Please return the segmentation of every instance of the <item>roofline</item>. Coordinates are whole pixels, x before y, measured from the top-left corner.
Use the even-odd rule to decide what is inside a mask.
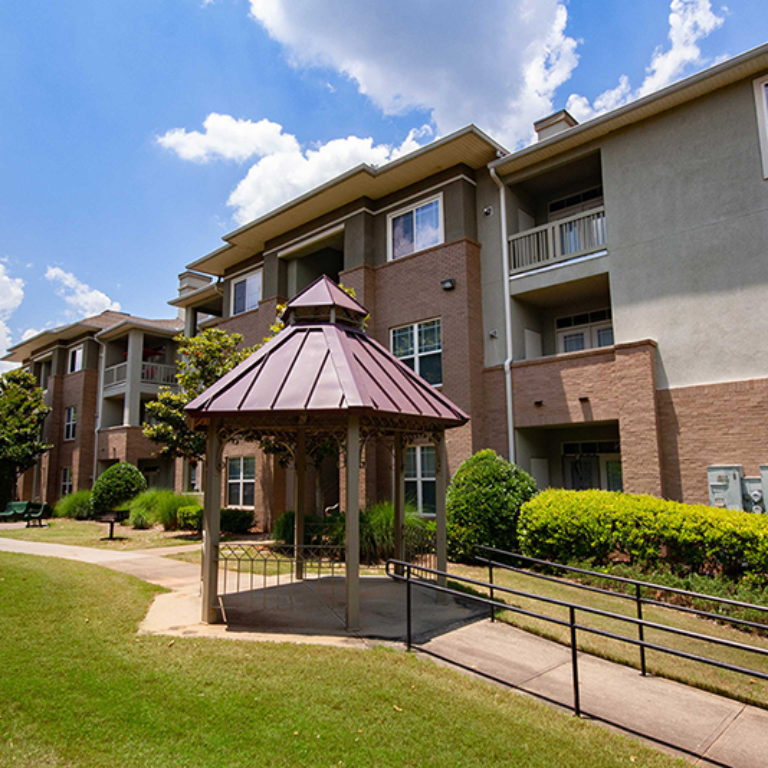
[[[223,290],[219,282],[213,281],[206,285],[178,296],[166,302],[171,306],[178,307],[185,307],[201,299],[209,298],[208,293],[212,299],[217,296],[223,296]]]
[[[29,355],[35,349],[39,348],[34,345],[50,345],[56,342],[63,344],[70,340],[60,338],[60,334],[67,330],[82,329],[82,333],[101,330],[101,326],[92,325],[80,321],[73,323],[64,325],[51,329],[44,330],[35,335],[8,347],[4,356],[0,360],[10,362],[23,362],[23,359],[13,359],[14,354],[19,351],[24,347],[29,347]]]
[[[597,117],[489,163],[488,167],[502,174],[511,173],[574,147],[579,146],[625,126],[648,118],[768,69],[768,42],[727,60]]]
[[[261,216],[222,236],[227,243],[186,265],[187,270],[205,271],[200,266],[213,257],[233,247],[232,240],[255,227],[293,208],[310,199],[321,195],[331,189],[361,174],[366,175],[372,179],[387,173],[402,165],[413,161],[424,155],[428,154],[465,135],[474,134],[498,152],[508,154],[508,150],[475,125],[470,124],[383,165],[379,166],[363,163],[359,164],[324,183],[292,199]]]
[[[135,329],[148,330],[171,337],[176,335],[182,331],[183,327],[175,328],[177,329],[156,325],[149,321],[143,320],[133,320],[127,319],[103,329],[94,336],[100,339],[113,335],[118,331]]]

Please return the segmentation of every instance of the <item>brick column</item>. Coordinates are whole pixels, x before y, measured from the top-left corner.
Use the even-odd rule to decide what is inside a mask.
[[[662,496],[659,424],[656,400],[656,344],[650,340],[636,343],[618,344],[615,348],[615,382],[619,413],[619,427],[624,491],[631,493],[645,493],[657,496]]]

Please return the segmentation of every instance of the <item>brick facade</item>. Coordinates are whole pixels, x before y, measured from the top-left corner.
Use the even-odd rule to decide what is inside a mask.
[[[768,464],[768,430],[765,422],[768,411],[768,378],[744,381],[721,383],[662,390],[657,393],[661,438],[663,490],[666,497],[693,503],[709,503],[706,469],[708,465],[725,464],[742,464],[746,476],[759,475],[759,464]]]

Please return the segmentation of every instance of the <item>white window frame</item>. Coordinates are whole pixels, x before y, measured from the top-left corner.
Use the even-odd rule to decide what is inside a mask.
[[[406,451],[415,450],[416,462],[416,474],[412,476],[405,474],[404,478],[407,488],[407,483],[416,483],[417,499],[416,503],[419,514],[430,518],[435,516],[435,513],[424,512],[424,483],[434,483],[436,500],[437,481],[436,472],[432,475],[425,475],[423,471],[423,450],[430,449],[436,453],[434,445],[428,444],[415,444],[407,446]]]
[[[65,409],[64,416],[64,435],[63,439],[66,441],[70,441],[74,440],[76,436],[77,418],[77,410],[76,406],[70,406]]]
[[[398,258],[404,258],[436,246],[443,244],[445,240],[444,211],[443,192],[437,194],[417,201],[387,214],[387,262],[396,261],[393,249],[393,223],[394,219],[410,212],[414,212],[414,217],[416,210],[437,201],[438,203],[438,215],[439,229],[438,242],[429,246],[425,249],[415,249],[411,252]]]
[[[595,321],[560,329],[556,328],[556,340],[557,354],[565,354],[565,337],[571,335],[578,333],[584,333],[585,345],[582,351],[601,348],[606,348],[613,345],[599,345],[598,340],[600,331],[610,329],[613,333],[613,324],[612,319]],[[556,318],[555,325],[557,324],[557,320],[561,318]]]
[[[437,388],[442,386],[443,382],[443,358],[444,350],[443,343],[442,322],[440,317],[435,317],[396,327],[390,329],[390,350],[394,355],[394,338],[395,332],[408,328],[411,330],[413,345],[414,372],[420,376],[420,361],[421,357],[437,354],[438,350],[429,350],[425,352],[420,351],[419,346],[419,327],[428,323],[437,322],[440,324],[440,346],[439,350],[440,358],[440,381],[430,385]],[[397,358],[402,360],[406,358]]]
[[[67,366],[67,373],[74,373],[83,369],[83,344],[78,345],[68,349]]]
[[[66,467],[61,469],[61,497],[71,494],[73,489],[72,475],[72,471],[70,467]]]
[[[226,469],[226,488],[227,492],[226,497],[227,502],[226,506],[230,508],[242,508],[251,509],[255,504],[255,484],[256,464],[254,456],[240,456],[238,457],[228,457]],[[253,479],[243,479],[243,465],[245,459],[251,459],[254,463],[254,475]],[[243,502],[244,494],[244,486],[248,484],[253,486],[254,505],[247,505]],[[239,477],[235,479],[231,479],[230,472],[230,462],[238,462],[239,466]],[[238,488],[238,499],[237,503],[230,502],[230,487],[235,486]]]
[[[252,310],[257,309],[263,297],[263,268],[259,268],[240,274],[232,278],[230,289],[230,316],[236,316]],[[259,295],[255,305],[248,307],[248,296],[247,281],[257,275],[259,276]],[[245,309],[239,312],[235,312],[235,287],[244,281],[246,284],[246,305]]]
[[[760,148],[762,160],[762,170],[764,179],[768,179],[768,74],[753,81],[754,92]]]

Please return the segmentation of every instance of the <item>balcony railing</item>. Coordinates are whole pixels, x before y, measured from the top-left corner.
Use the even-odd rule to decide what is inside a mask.
[[[510,237],[510,272],[515,273],[593,253],[606,248],[606,221],[605,210],[603,206],[540,226]]]
[[[175,365],[171,365],[155,363],[142,362],[141,381],[144,382],[166,385],[176,385],[176,375],[177,369]]]
[[[105,388],[118,385],[126,381],[127,377],[127,363],[119,363],[119,364],[111,366],[105,368],[104,373],[104,386]]]

